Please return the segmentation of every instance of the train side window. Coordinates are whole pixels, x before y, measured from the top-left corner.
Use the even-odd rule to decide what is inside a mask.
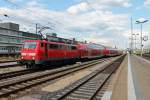
[[[49,47],[51,49],[58,49],[58,45],[56,44],[50,44]]]
[[[63,46],[61,45],[58,46],[59,49],[63,49]]]
[[[51,49],[51,44],[50,45],[49,43],[48,48]]]
[[[45,44],[41,43],[41,47],[44,47],[44,45]]]
[[[65,50],[66,49],[65,45],[59,45],[59,47],[61,50]]]
[[[67,50],[68,49],[66,45],[61,45],[61,49],[63,50]]]
[[[72,51],[73,50],[74,50],[78,49],[74,46],[71,46]]]
[[[69,44],[67,47],[67,50],[71,50],[71,46]]]

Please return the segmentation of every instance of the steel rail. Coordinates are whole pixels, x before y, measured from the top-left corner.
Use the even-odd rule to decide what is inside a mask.
[[[95,61],[91,61],[79,64],[75,64],[74,66],[70,67],[70,66],[58,69],[55,69],[50,71],[46,71],[34,73],[32,74],[24,75],[14,78],[0,82],[0,97],[7,96],[13,93],[18,93],[16,92],[21,91],[23,90],[39,84],[41,84],[47,81],[53,80],[64,76],[69,74],[73,72],[80,71],[78,70],[84,69],[91,66],[95,65],[102,62],[103,61],[97,60],[93,60]]]
[[[123,56],[119,58],[113,62],[107,65],[102,69],[96,71],[74,83],[62,90],[55,92],[57,93],[49,94],[49,95],[42,98],[44,100],[81,100],[79,99],[87,100],[91,100],[95,97],[97,92],[100,91],[100,90],[105,83],[116,69],[118,68],[122,61],[124,57],[125,56]]]

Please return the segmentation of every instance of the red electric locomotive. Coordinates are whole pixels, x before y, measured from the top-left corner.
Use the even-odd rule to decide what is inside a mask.
[[[25,40],[23,47],[21,51],[21,63],[27,65],[27,67],[33,67],[35,65],[39,65],[44,64],[44,65],[60,61],[73,60],[75,60],[79,58],[79,54],[77,48],[77,46],[72,44],[59,43],[55,42],[51,42],[43,40],[27,40],[26,42]]]

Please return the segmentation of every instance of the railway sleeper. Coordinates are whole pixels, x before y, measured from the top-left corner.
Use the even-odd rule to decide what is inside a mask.
[[[82,98],[83,99],[90,100],[88,99],[92,96],[90,95],[82,94],[84,95],[72,93],[71,95],[67,96],[64,100],[68,99],[69,100],[68,98],[72,97],[73,98],[77,100],[77,99],[80,100]]]
[[[31,85],[28,83],[21,83],[26,86]]]
[[[31,87],[33,85],[39,84],[45,81],[48,81],[54,79],[54,78],[58,78],[60,75],[64,75],[71,72],[71,71],[67,71],[65,73],[62,73],[62,74],[56,74],[55,76],[52,77],[53,76],[45,77],[43,78],[41,77],[38,80],[37,78],[33,78],[32,76],[34,75],[31,75],[32,78],[37,80],[31,81],[32,79],[30,79],[30,81],[28,81],[25,83],[26,85],[24,85],[17,89],[17,90],[22,90],[23,88],[25,88],[25,87]],[[77,83],[75,87],[83,82],[83,80],[80,81],[80,82],[78,82],[78,84]],[[67,90],[66,92],[63,93],[63,94],[66,94],[66,92],[68,92]],[[87,79],[90,78],[90,76],[88,78],[84,78]],[[23,83],[21,83],[22,85]],[[73,88],[74,88],[74,85]],[[58,95],[60,95],[58,94]],[[77,69],[76,69],[77,70]],[[73,70],[72,71],[73,71]],[[25,79],[26,79],[26,78]],[[84,80],[85,81],[85,80]],[[37,83],[36,83],[37,82]],[[17,83],[18,84],[18,83]],[[20,83],[19,83],[20,84]]]
[[[89,92],[77,91],[76,91],[72,94],[76,94],[83,95],[81,94],[86,95],[91,95],[92,92],[91,91]]]
[[[105,68],[105,70],[98,72],[100,71],[95,72],[94,74],[90,74],[88,78],[83,78],[84,81],[76,82],[74,83],[82,83],[77,86],[72,86],[70,87],[75,87],[69,92],[71,93],[64,93],[66,94],[62,93],[65,95],[60,96],[60,92],[59,94],[58,92],[59,96],[58,95],[54,95],[55,99],[57,100],[57,99],[59,100],[60,98],[63,99],[61,98],[65,99],[64,98],[66,99],[71,96],[67,94],[72,94],[70,95],[75,94],[73,93],[79,89],[77,88],[81,88],[81,87],[85,85],[83,84],[87,84],[85,88],[91,86],[89,85],[93,86],[96,85],[95,89],[93,89],[95,90],[90,92],[93,92],[89,98],[85,98],[88,99],[90,99],[96,94],[106,81],[112,73],[117,67],[117,66],[122,62],[118,63],[113,62],[113,63],[109,65],[110,66],[106,68],[108,69]],[[118,59],[118,61],[116,60],[117,62],[122,61]],[[102,73],[106,73],[104,74],[100,74],[100,72]],[[88,81],[84,80],[86,79],[90,81]],[[101,81],[97,81],[100,79],[101,79]],[[93,81],[97,83],[90,82]],[[83,97],[84,96],[80,97],[83,98]],[[74,85],[76,84],[71,84]],[[90,91],[85,91],[88,92]]]
[[[5,93],[12,91],[12,90],[4,88],[0,90],[3,91]]]
[[[89,88],[85,87],[82,87],[79,89],[78,90],[82,89],[81,90],[87,89],[88,90],[93,90],[93,87],[87,87]]]
[[[14,86],[20,88],[23,87],[24,87],[24,85],[18,84]]]
[[[16,90],[20,88],[13,86],[8,87],[12,90]]]
[[[86,89],[80,89],[80,88],[77,90],[75,91],[86,92],[91,92],[92,93],[95,89],[96,88],[90,89],[92,90]]]

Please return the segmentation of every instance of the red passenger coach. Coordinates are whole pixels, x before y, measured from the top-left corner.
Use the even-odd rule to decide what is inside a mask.
[[[105,55],[109,57],[118,56],[122,54],[123,53],[119,50],[115,48],[107,47],[106,46],[104,53],[105,51]]]
[[[79,53],[80,59],[87,59],[88,57],[88,49],[86,44],[84,43],[78,43],[77,48]]]
[[[88,59],[95,58],[97,58],[104,57],[104,53],[103,52],[105,48],[105,47],[99,44],[92,43],[88,43],[90,44],[87,44],[88,52]]]
[[[85,43],[87,44],[84,43],[80,44],[82,43],[78,44],[77,49],[78,47],[79,54],[81,59],[92,59],[99,58],[104,56],[104,53],[103,52],[105,48],[103,48],[105,47],[99,44],[91,43]]]
[[[110,54],[109,49],[110,48],[105,47],[105,50],[104,48],[103,53],[105,57],[110,55],[109,54],[109,52]]]

